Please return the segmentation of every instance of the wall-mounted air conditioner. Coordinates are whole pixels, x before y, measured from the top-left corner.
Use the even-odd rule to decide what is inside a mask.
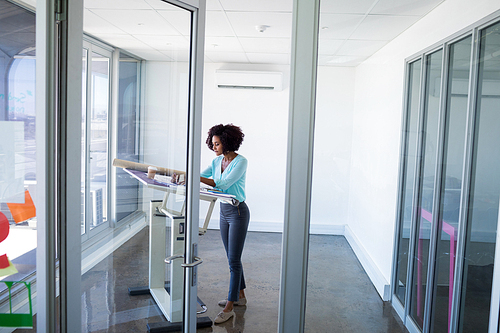
[[[257,89],[266,90],[281,91],[283,78],[281,72],[248,71],[228,70],[216,70],[216,84],[218,88],[247,89]]]

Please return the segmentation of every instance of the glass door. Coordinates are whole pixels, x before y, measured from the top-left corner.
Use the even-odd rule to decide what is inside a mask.
[[[82,100],[82,188],[82,222],[81,232],[86,238],[90,237],[101,229],[109,226],[108,210],[109,185],[108,187],[109,171],[108,144],[110,98],[111,52],[88,42],[84,42],[83,58],[84,60],[82,73],[85,77],[83,90],[84,94]]]
[[[83,246],[81,251],[82,273],[81,313],[82,325],[88,332],[107,331],[159,331],[163,329],[190,332],[195,332],[197,324],[197,267],[202,261],[198,256],[198,237],[200,188],[201,108],[203,64],[204,1],[172,1],[150,0],[146,2],[117,2],[102,9],[94,0],[84,4],[88,17],[100,16],[134,39],[134,43],[119,43],[127,38],[105,41],[116,48],[113,54],[95,45],[95,41],[84,44],[87,68],[83,72],[87,79],[86,107],[82,113],[82,157],[82,196],[85,203],[82,233],[88,237],[101,230],[112,218],[105,203],[116,201],[116,219],[121,219],[113,227]],[[172,184],[171,179],[173,172],[184,175],[185,184]],[[96,29],[91,34],[104,40],[110,35]],[[136,96],[139,68],[141,65],[140,95]],[[147,171],[149,167],[156,167],[156,173],[148,178]],[[102,195],[102,213],[98,213],[98,200]],[[109,199],[109,188],[113,188],[114,198]],[[139,63],[133,59],[145,59]]]

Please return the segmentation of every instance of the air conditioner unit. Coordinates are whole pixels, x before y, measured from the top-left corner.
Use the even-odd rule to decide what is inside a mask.
[[[283,78],[281,72],[248,71],[224,70],[216,70],[216,84],[218,88],[245,89],[255,89],[268,90],[281,91]]]

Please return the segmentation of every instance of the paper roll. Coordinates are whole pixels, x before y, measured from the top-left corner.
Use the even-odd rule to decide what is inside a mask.
[[[181,175],[182,174],[186,174],[184,173],[186,172],[173,169],[156,166],[156,165],[133,162],[119,159],[114,159],[113,162],[113,166],[118,167],[135,170],[142,171],[146,173],[148,172],[148,167],[151,166],[157,168],[157,169],[156,173],[165,175],[170,176],[174,173]]]

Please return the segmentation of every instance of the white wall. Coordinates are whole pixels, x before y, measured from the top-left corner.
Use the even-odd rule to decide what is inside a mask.
[[[283,227],[288,119],[289,87],[289,66],[252,66],[212,64],[206,64],[205,70],[203,128],[205,134],[213,124],[231,122],[242,127],[246,137],[239,152],[249,159],[249,166],[247,174],[247,201],[251,210],[250,230],[281,232]],[[354,93],[354,68],[321,67],[318,72],[317,111],[316,118],[311,219],[311,233],[343,234],[343,228],[347,221],[347,210],[349,183],[349,171]],[[220,89],[215,86],[215,73],[216,69],[230,69],[279,71],[284,73],[284,89],[280,92],[249,90]],[[207,165],[215,155],[207,149],[202,149],[202,162]],[[218,211],[214,211],[211,227],[218,228]]]
[[[391,273],[396,207],[402,108],[404,64],[406,58],[463,29],[493,12],[500,9],[500,2],[493,0],[481,0],[472,2],[465,0],[447,0],[425,17],[395,39],[365,62],[356,68],[355,81],[355,100],[353,120],[352,159],[350,177],[348,226],[361,245],[362,249],[375,268],[379,270],[381,277],[375,284],[380,293],[383,283],[390,281]]]
[[[247,202],[251,211],[250,230],[282,232],[283,226],[288,119],[289,87],[289,66],[227,64],[205,64],[202,136],[202,169],[216,156],[207,148],[205,141],[208,130],[212,125],[232,123],[241,127],[246,136],[239,152],[249,160],[247,175]],[[318,72],[318,84],[311,224],[311,233],[342,234],[347,220],[352,120],[354,97],[354,68],[321,67]],[[183,159],[179,156],[172,156],[173,135],[180,135],[182,131],[172,125],[173,114],[180,111],[173,120],[182,125],[185,121],[177,100],[174,104],[171,100],[175,94],[167,91],[186,74],[184,69],[160,62],[148,62],[146,68],[146,83],[144,127],[144,162],[177,168],[182,168]],[[283,91],[277,91],[216,88],[215,73],[217,69],[276,71],[283,73]],[[218,228],[218,204],[212,215],[210,228]],[[146,202],[153,197],[160,198],[160,193],[146,192]],[[200,204],[201,216],[206,212],[206,204]]]
[[[344,226],[348,220],[348,210],[349,188],[353,119],[354,95],[354,68],[328,67],[318,67],[314,147],[312,197],[311,208],[311,233],[344,234]]]
[[[287,66],[230,64],[205,64],[202,136],[202,169],[209,165],[215,154],[209,150],[205,143],[207,132],[212,125],[232,123],[241,127],[245,135],[244,140],[239,152],[248,159],[249,165],[247,171],[246,188],[247,200],[251,214],[250,230],[273,231],[282,231],[284,207],[287,132],[288,126],[289,70]],[[215,78],[216,69],[235,70],[282,71],[284,84],[282,91],[277,91],[242,89],[222,89],[216,87]],[[210,224],[210,228],[218,228],[218,220],[219,212],[217,206]]]

